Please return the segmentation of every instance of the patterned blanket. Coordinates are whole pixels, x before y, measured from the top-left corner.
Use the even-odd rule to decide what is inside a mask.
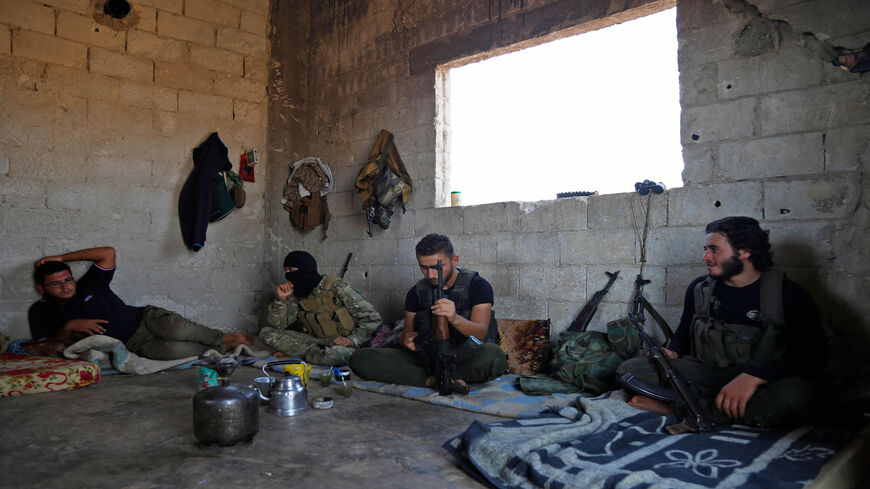
[[[667,435],[662,428],[675,422],[675,418],[637,410],[629,406],[616,393],[613,398],[578,399],[577,407],[568,407],[540,417],[487,424],[475,422],[461,435],[443,445],[471,474],[483,482],[498,488],[589,488],[637,489],[646,488],[730,489],[802,488],[815,478],[822,466],[843,443],[844,437],[821,436],[821,431],[805,428],[788,431],[761,430],[738,426],[721,427],[707,434]]]
[[[89,362],[48,357],[3,354],[0,358],[0,397],[75,389],[89,385],[100,380],[101,374],[98,366]]]
[[[433,388],[407,386],[354,379],[354,387],[364,390],[393,395],[439,405],[511,418],[519,418],[538,417],[541,413],[569,405],[577,398],[577,394],[552,394],[545,396],[528,396],[518,388],[516,375],[505,375],[491,381],[480,384],[471,384],[471,392],[466,395],[452,395],[441,396]]]

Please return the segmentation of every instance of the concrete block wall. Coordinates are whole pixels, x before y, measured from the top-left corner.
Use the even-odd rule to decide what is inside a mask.
[[[0,331],[15,339],[29,337],[25,311],[38,297],[32,286],[32,263],[41,256],[98,245],[112,245],[118,250],[118,265],[113,289],[131,305],[153,304],[170,308],[202,323],[223,329],[256,331],[257,311],[262,295],[265,169],[269,164],[266,142],[270,48],[269,0],[130,0],[131,12],[125,19],[114,19],[102,12],[103,1],[8,0],[0,3],[0,244]],[[181,238],[177,207],[179,191],[193,167],[192,150],[215,130],[228,147],[230,160],[237,172],[239,155],[248,148],[260,148],[263,159],[256,171],[257,183],[246,183],[247,203],[223,220],[209,226],[205,249],[195,253],[186,249]]]
[[[671,6],[675,2],[590,0],[582,2],[409,2],[360,0],[335,4],[304,2],[275,6],[276,32],[273,47],[280,83],[269,117],[275,171],[267,193],[267,258],[274,282],[280,279],[280,259],[292,248],[308,249],[319,258],[323,271],[337,272],[348,252],[355,254],[347,279],[366,293],[390,322],[400,317],[405,293],[419,275],[412,247],[427,232],[451,235],[464,265],[478,270],[494,284],[498,317],[551,318],[556,331],[564,330],[587,299],[607,281],[603,271],[623,271],[592,324],[594,329],[627,312],[633,279],[642,262],[633,212],[639,218],[646,200],[633,193],[528,203],[511,202],[456,208],[442,207],[450,190],[438,152],[436,71],[440,65],[472,56],[482,57],[560,35],[585,31]],[[677,4],[685,186],[653,197],[644,275],[653,280],[645,294],[672,324],[676,326],[688,281],[704,272],[701,260],[705,224],[727,215],[749,215],[771,230],[777,263],[813,293],[829,323],[838,362],[869,374],[858,350],[870,344],[866,182],[864,174],[870,161],[870,79],[843,71],[821,55],[829,47],[858,50],[870,40],[870,4],[860,0],[680,0]],[[396,214],[389,230],[376,229],[374,239],[365,235],[365,219],[352,184],[380,129],[389,129],[416,185],[406,214]],[[286,213],[277,204],[288,163],[305,156],[320,156],[331,166],[338,189],[328,197],[334,213],[326,242],[316,231],[303,236],[289,226]]]

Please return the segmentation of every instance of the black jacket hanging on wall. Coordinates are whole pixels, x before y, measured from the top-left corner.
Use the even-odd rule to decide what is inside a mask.
[[[217,178],[223,179],[219,172],[230,170],[232,166],[228,158],[227,148],[220,139],[217,132],[214,132],[199,146],[193,150],[194,167],[183,187],[180,194],[178,208],[183,239],[186,246],[194,251],[199,251],[205,244],[207,227],[213,212],[214,195]]]

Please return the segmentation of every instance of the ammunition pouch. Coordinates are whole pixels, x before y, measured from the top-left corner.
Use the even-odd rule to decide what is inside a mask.
[[[321,292],[313,297],[308,297],[299,300],[300,309],[297,315],[297,319],[301,324],[303,331],[317,338],[334,338],[340,336],[347,336],[355,328],[355,322],[345,306],[338,304],[333,286],[339,279],[335,277],[326,277],[322,285]]]

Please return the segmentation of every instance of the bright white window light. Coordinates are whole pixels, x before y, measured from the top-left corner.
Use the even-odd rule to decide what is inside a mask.
[[[446,78],[447,166],[450,176],[450,190],[462,192],[462,205],[510,201],[553,200],[559,192],[596,191],[600,194],[634,192],[634,183],[648,179],[665,183],[670,188],[682,186],[682,162],[679,123],[680,115],[675,8],[637,19],[448,70]]]

